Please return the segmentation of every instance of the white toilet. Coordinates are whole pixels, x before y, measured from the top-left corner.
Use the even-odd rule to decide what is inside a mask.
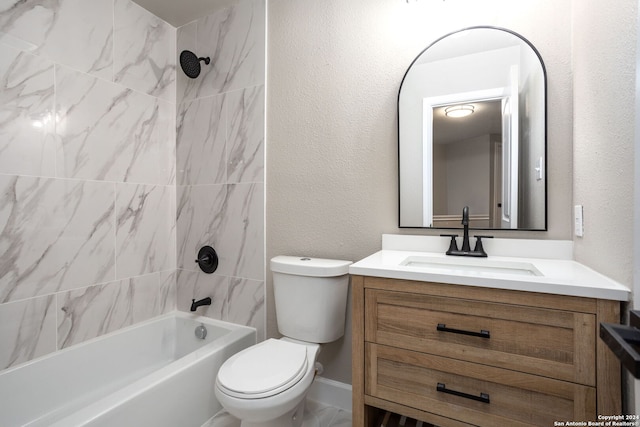
[[[345,316],[349,278],[348,273],[349,261],[287,256],[278,256],[271,259],[275,305],[279,331],[284,337],[280,339],[269,339],[242,351],[229,358],[219,370],[216,381],[215,394],[218,400],[229,413],[241,420],[241,427],[300,427],[303,417],[305,398],[315,376],[315,363],[321,344],[337,340],[344,335]]]

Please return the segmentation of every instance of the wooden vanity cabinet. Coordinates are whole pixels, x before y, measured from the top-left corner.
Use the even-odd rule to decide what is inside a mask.
[[[353,427],[374,427],[380,410],[390,411],[440,426],[553,426],[555,421],[582,421],[597,420],[597,415],[621,415],[621,368],[614,355],[598,337],[599,322],[619,323],[620,303],[615,301],[518,291],[360,276],[352,276],[353,314]]]

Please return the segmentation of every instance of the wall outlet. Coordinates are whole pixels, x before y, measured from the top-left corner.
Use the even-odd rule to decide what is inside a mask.
[[[582,237],[584,233],[583,210],[583,205],[574,205],[574,230],[575,236]]]

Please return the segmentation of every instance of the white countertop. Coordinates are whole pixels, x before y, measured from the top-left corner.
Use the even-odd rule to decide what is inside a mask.
[[[444,250],[435,252],[408,250],[386,249],[384,246],[398,248],[395,244],[383,244],[383,249],[349,266],[349,274],[463,285],[584,297],[623,301],[628,301],[631,292],[627,287],[573,260],[567,259],[548,259],[530,257],[494,256],[490,255],[486,258],[472,258],[477,263],[498,263],[502,262],[532,264],[542,275],[538,276],[507,274],[500,272],[458,270],[454,267],[447,269],[418,266],[401,265],[408,257],[428,257],[433,260],[455,265],[456,262],[470,262],[468,257],[458,257],[444,255],[448,240],[444,239]],[[493,247],[499,246],[501,242],[494,242]]]

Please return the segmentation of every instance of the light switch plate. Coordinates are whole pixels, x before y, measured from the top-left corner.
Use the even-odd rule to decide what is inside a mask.
[[[574,205],[574,231],[575,235],[579,237],[583,237],[584,232],[583,211],[583,205]]]
[[[538,161],[536,163],[535,170],[536,174],[536,180],[540,182],[543,178],[544,174],[543,166],[544,162],[542,157],[539,157]]]

